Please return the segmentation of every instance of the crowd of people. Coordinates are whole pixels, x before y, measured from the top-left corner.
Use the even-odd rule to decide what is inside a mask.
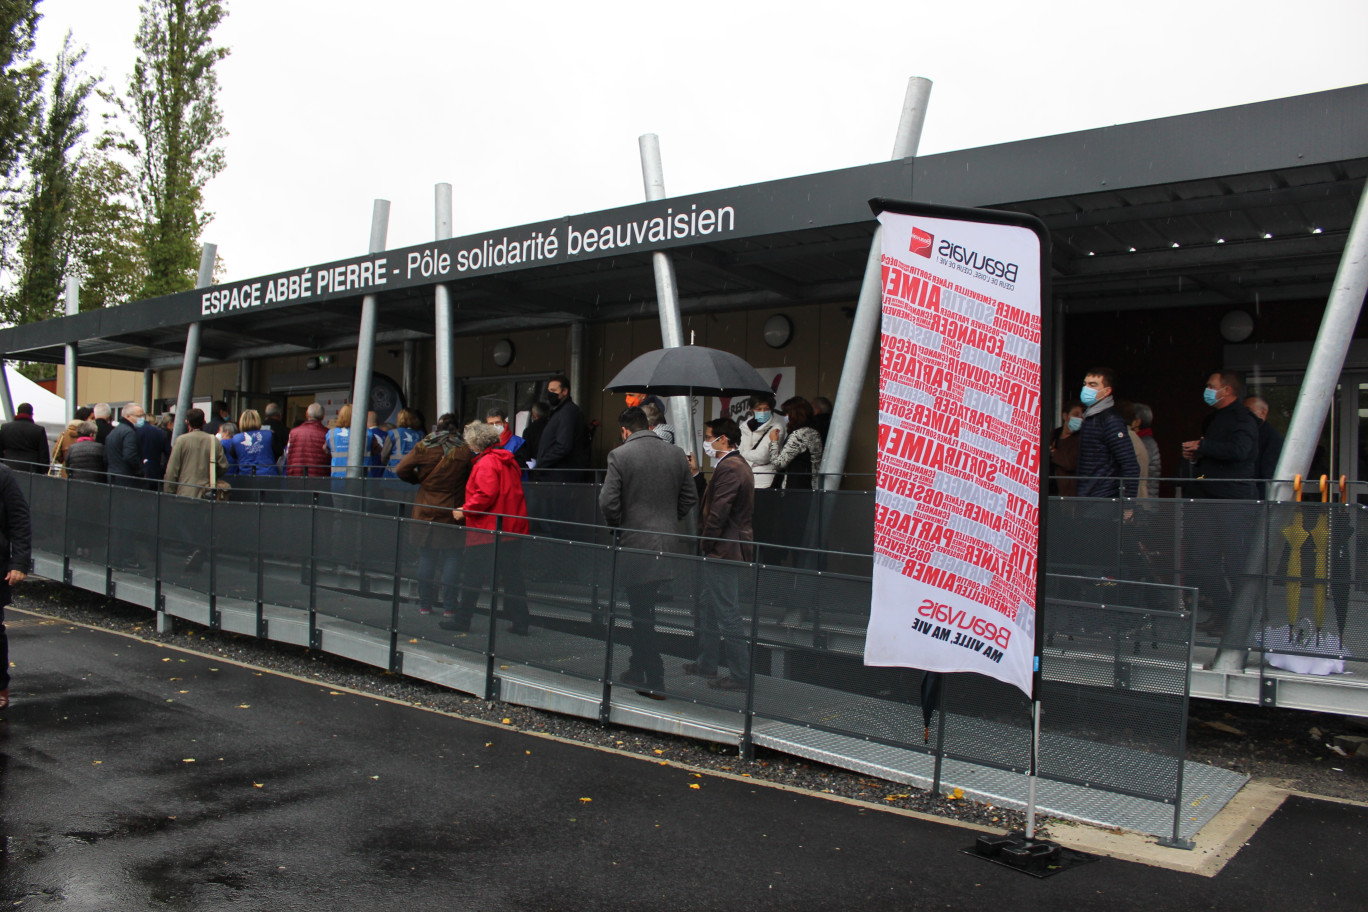
[[[1149,405],[1116,398],[1114,372],[1105,366],[1087,370],[1078,399],[1065,403],[1051,441],[1050,493],[1068,497],[1129,497],[1150,498],[1160,496],[1160,479],[1165,479],[1159,446],[1153,434],[1154,412]],[[1264,496],[1267,481],[1274,478],[1283,444],[1282,434],[1268,422],[1269,405],[1263,398],[1247,395],[1243,379],[1236,371],[1222,370],[1209,375],[1202,396],[1207,409],[1200,438],[1182,443],[1182,461],[1171,479],[1182,485],[1187,498],[1253,500]]]

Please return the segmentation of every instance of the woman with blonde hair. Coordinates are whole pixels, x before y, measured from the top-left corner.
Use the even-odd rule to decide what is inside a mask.
[[[394,428],[387,432],[381,454],[381,460],[386,466],[383,478],[398,479],[395,470],[399,463],[423,438],[423,421],[416,411],[405,408],[400,411]]]
[[[340,408],[338,414],[325,438],[325,446],[331,458],[331,475],[335,478],[346,478],[352,414],[352,406],[349,402]],[[373,465],[379,458],[381,448],[377,432],[367,429],[366,434],[367,443],[365,456],[370,458],[370,463],[363,456],[362,465]],[[363,469],[361,477],[367,477]]]
[[[272,430],[264,427],[259,413],[254,409],[247,409],[240,414],[237,433],[232,436],[227,446],[230,464],[229,475],[278,476],[280,472],[275,463]]]

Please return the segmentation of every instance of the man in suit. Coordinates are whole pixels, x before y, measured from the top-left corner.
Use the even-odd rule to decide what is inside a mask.
[[[630,406],[619,417],[622,444],[608,454],[606,475],[598,500],[607,525],[621,529],[617,542],[624,548],[661,553],[683,553],[682,523],[697,502],[697,495],[683,451],[650,432],[643,408]],[[664,672],[654,618],[659,585],[672,574],[673,564],[644,554],[621,554],[618,559],[617,578],[624,581],[632,618],[631,656],[626,670],[618,679],[629,685],[646,685],[640,693],[658,700],[665,698],[656,692],[664,688]]]
[[[748,462],[735,450],[741,438],[739,426],[729,418],[718,418],[705,423],[704,452],[716,460],[714,471],[703,497],[701,527],[702,551],[705,558],[700,601],[700,651],[698,659],[683,666],[684,673],[707,678],[710,686],[723,690],[741,691],[746,689],[749,676],[749,653],[744,619],[739,610],[739,567],[735,562],[752,560],[754,489],[754,476]],[[726,637],[728,676],[719,675],[719,648],[722,635]]]

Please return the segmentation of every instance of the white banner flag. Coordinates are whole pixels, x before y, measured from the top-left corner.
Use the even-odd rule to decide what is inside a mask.
[[[866,665],[913,667],[942,672],[974,671],[1013,684],[1030,696],[1033,665],[1041,490],[1041,240],[1029,226],[883,212],[882,256],[883,290],[875,541],[871,614],[865,650]]]

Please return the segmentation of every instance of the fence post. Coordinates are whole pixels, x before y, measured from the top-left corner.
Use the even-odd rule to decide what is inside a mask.
[[[310,500],[310,525],[309,572],[308,623],[310,648],[321,649],[321,632],[317,625],[318,551],[318,493],[314,491]]]
[[[607,591],[605,654],[602,687],[602,696],[599,711],[599,722],[606,725],[610,720],[615,619],[617,563],[620,545],[620,529],[614,528],[611,533],[610,550],[610,570]]]
[[[209,622],[210,629],[218,631],[221,627],[221,620],[217,605],[217,569],[218,557],[217,550],[213,545],[217,537],[215,533],[215,518],[217,514],[218,500],[210,500],[209,521],[209,533],[207,545],[209,569]]]
[[[401,587],[403,582],[402,567],[403,551],[402,547],[403,531],[403,519],[395,517],[396,537],[392,581],[392,593],[389,671],[397,674],[402,672],[402,657],[398,648],[401,596]],[[443,565],[438,564],[438,581],[445,575]]]
[[[495,515],[496,524],[492,542],[489,546],[492,550],[490,574],[489,625],[487,639],[487,649],[484,700],[495,700],[497,693],[494,680],[497,618],[498,614],[498,595],[499,553],[502,531],[502,515]]]
[[[753,729],[753,720],[756,676],[756,642],[758,635],[760,576],[761,564],[756,553],[753,557],[752,623],[747,645],[749,659],[748,663],[749,667],[743,725],[743,734],[740,750],[741,758],[748,761],[754,760]]]
[[[932,795],[940,795],[941,789],[944,754],[944,745],[946,725],[946,707],[948,700],[949,686],[954,675],[948,673],[943,675],[940,691],[940,699],[938,709],[938,722],[937,743],[934,753],[934,761],[932,791]]]
[[[264,587],[265,565],[263,554],[262,537],[264,506],[264,501],[258,498],[257,507],[256,566],[257,570],[256,603],[256,636],[263,640],[268,639],[268,626],[264,613]]]

